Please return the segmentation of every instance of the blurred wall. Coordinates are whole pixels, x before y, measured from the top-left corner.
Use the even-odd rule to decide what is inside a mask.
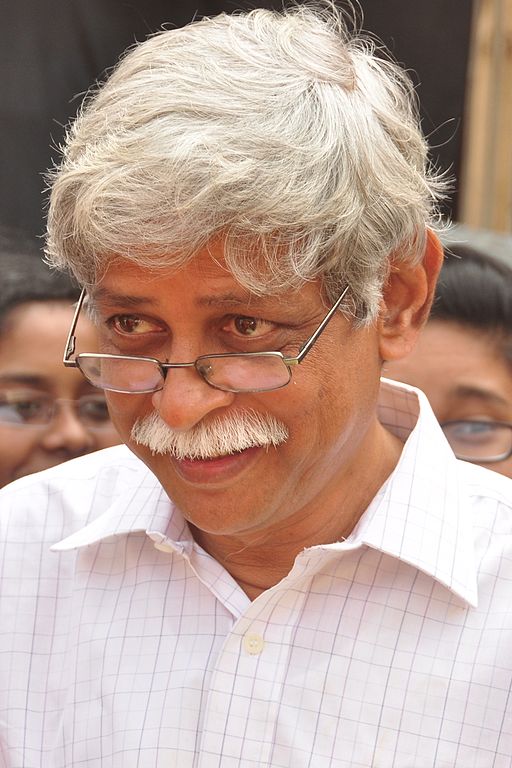
[[[233,2],[185,0],[5,0],[0,7],[0,129],[1,133],[0,218],[4,223],[20,227],[30,235],[40,235],[44,229],[44,172],[58,156],[56,148],[62,140],[65,125],[75,113],[88,86],[103,75],[127,46],[160,28],[165,22],[181,26],[197,15],[209,15],[239,7],[281,7],[280,1]],[[464,94],[472,0],[449,3],[445,0],[361,0],[365,27],[381,37],[397,59],[411,69],[421,101],[424,130],[429,135],[435,160],[457,176],[460,164]],[[446,209],[456,211],[458,197],[454,194]]]

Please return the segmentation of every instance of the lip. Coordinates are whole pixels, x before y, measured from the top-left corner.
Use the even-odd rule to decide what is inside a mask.
[[[219,484],[235,478],[254,464],[265,449],[261,447],[252,447],[241,452],[207,460],[195,460],[189,459],[181,460],[171,457],[171,461],[178,475],[187,482],[193,484]]]

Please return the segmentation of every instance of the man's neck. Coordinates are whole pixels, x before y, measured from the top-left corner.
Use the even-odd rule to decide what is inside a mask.
[[[370,449],[364,451],[365,461],[358,461],[356,468],[348,468],[343,478],[336,478],[335,487],[327,486],[306,505],[291,517],[286,517],[262,530],[236,535],[206,533],[191,525],[194,539],[227,570],[251,599],[255,599],[258,595],[276,584],[289,573],[298,554],[308,547],[340,541],[348,537],[377,492],[396,466],[404,445],[378,424]]]

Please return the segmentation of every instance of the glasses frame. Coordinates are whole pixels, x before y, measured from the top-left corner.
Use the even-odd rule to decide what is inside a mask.
[[[109,416],[102,422],[88,424],[80,415],[79,405],[82,401],[92,397],[101,397],[101,393],[93,393],[76,398],[53,398],[49,396],[45,396],[46,401],[50,404],[50,408],[48,421],[36,423],[13,422],[5,421],[0,417],[0,427],[24,430],[39,430],[44,431],[48,429],[55,419],[59,408],[63,405],[69,405],[73,407],[75,411],[75,415],[77,419],[87,431],[101,431],[108,428],[112,428],[112,423]],[[0,397],[0,410],[3,405],[10,405],[13,403],[1,403],[3,393]],[[106,408],[107,407],[106,400],[104,400]]]
[[[162,386],[157,389],[150,389],[137,392],[122,390],[112,390],[107,388],[97,387],[122,394],[147,394],[159,391],[163,388],[168,370],[194,367],[198,373],[209,386],[223,391],[238,392],[253,392],[272,391],[286,386],[291,381],[291,368],[301,363],[316,342],[339,307],[349,289],[348,284],[314,332],[303,344],[296,357],[287,357],[278,351],[249,352],[209,354],[199,356],[195,361],[186,363],[165,363],[153,357],[124,355],[101,353],[81,353],[72,359],[76,344],[75,332],[81,310],[87,294],[86,289],[83,288],[79,297],[67,338],[62,362],[64,366],[78,368],[86,378],[79,364],[80,358],[124,359],[129,360],[147,361],[157,365],[161,371],[162,379]],[[233,390],[220,387],[212,383],[205,377],[200,368],[200,361],[207,359],[232,358],[239,357],[272,357],[280,359],[288,369],[290,374],[288,381],[277,387],[248,390]]]
[[[481,419],[456,419],[443,422],[440,425],[443,430],[447,426],[451,426],[455,424],[476,424],[480,425],[506,427],[512,432],[512,422],[496,421],[489,421]],[[472,463],[490,464],[502,462],[506,460],[512,456],[512,436],[511,438],[511,446],[509,450],[501,454],[489,457],[474,457],[470,458],[465,456],[464,457],[454,452],[458,459]]]

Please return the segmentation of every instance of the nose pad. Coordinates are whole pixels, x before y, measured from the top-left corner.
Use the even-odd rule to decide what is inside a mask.
[[[59,407],[44,434],[42,443],[47,451],[59,451],[70,457],[82,455],[95,449],[95,439],[91,432],[84,426],[78,417],[71,403],[60,403]]]
[[[215,410],[227,407],[233,403],[236,394],[214,388],[206,382],[198,371],[194,368],[169,369],[163,387],[152,395],[152,402],[153,406],[163,420],[173,429],[186,432]]]

